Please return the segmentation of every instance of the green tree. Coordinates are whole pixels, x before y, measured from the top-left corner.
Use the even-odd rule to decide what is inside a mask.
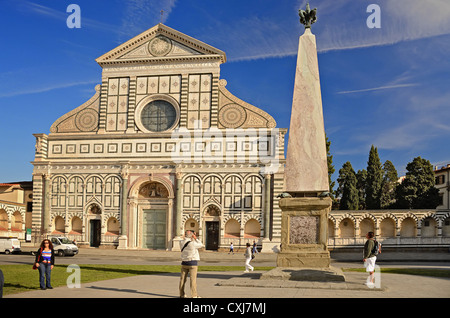
[[[357,182],[356,175],[351,163],[347,161],[339,171],[339,176],[337,180],[339,185],[337,191],[337,195],[341,195],[340,204],[340,210],[357,210],[359,207],[359,196],[357,186],[356,188]]]
[[[332,199],[334,200],[335,190],[333,189],[335,185],[335,183],[331,178],[333,174],[335,171],[334,165],[332,164],[333,160],[333,156],[330,153],[330,147],[331,143],[326,135],[326,144],[327,156],[328,174],[329,186],[329,190],[331,194]]]
[[[366,208],[366,193],[365,195],[366,188],[367,170],[363,169],[358,171],[356,175],[357,179],[357,186],[359,197],[359,209],[363,210],[364,209]]]
[[[398,176],[397,171],[395,167],[391,161],[387,160],[386,161],[383,166],[383,178],[381,190],[380,203],[380,207],[384,209],[389,208],[394,208],[396,201],[396,188],[398,184]]]
[[[383,173],[380,159],[378,153],[377,148],[372,145],[369,155],[367,170],[366,189],[366,209],[379,209],[381,205],[380,203],[381,195],[381,190],[383,177]]]
[[[424,209],[433,209],[437,207],[440,201],[439,196],[439,191],[435,186],[435,178],[433,168],[429,160],[423,159],[420,157],[415,157],[413,161],[407,164],[406,168],[407,172],[405,177],[401,184],[398,185],[396,193],[397,207],[401,208]]]

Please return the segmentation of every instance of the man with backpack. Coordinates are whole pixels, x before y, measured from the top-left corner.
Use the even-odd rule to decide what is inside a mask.
[[[381,249],[380,243],[375,240],[373,232],[368,232],[366,235],[367,240],[364,246],[363,259],[365,269],[366,267],[366,272],[369,272],[369,276],[366,283],[367,286],[370,287],[374,286],[374,278],[375,264],[377,256]]]

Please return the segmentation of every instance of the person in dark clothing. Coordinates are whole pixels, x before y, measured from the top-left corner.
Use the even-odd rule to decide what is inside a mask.
[[[4,276],[2,271],[0,268],[0,298],[2,298],[3,294],[4,278]]]
[[[367,280],[366,285],[371,286],[374,284],[374,274],[375,268],[376,256],[373,252],[375,244],[374,236],[374,232],[368,232],[366,235],[367,240],[364,247],[363,257],[364,267],[365,267],[367,272],[369,272],[369,276]]]
[[[51,282],[51,271],[54,266],[54,251],[53,246],[50,240],[46,239],[43,240],[39,249],[36,254],[35,265],[39,270],[40,277],[39,275],[40,288],[43,290],[47,289],[52,289]]]

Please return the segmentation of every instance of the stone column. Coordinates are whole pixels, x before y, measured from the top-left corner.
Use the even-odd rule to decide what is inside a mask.
[[[182,178],[183,174],[181,172],[177,172],[176,175],[176,236],[180,238],[183,234],[182,213],[182,197],[183,193],[182,184]]]
[[[128,165],[123,165],[120,173],[122,180],[122,184],[121,205],[120,228],[120,234],[119,239],[118,249],[128,249],[128,175],[129,177],[128,170]]]
[[[50,182],[51,184],[50,176],[49,174],[45,174],[44,176],[43,174],[43,191],[44,189],[43,197],[44,201],[43,216],[43,227],[42,227],[44,235],[49,233],[50,227],[50,205],[51,193]]]
[[[270,239],[270,220],[271,204],[270,206],[271,198],[271,174],[267,174],[265,175],[264,186],[264,240],[266,240]]]
[[[175,193],[176,199],[176,230],[175,237],[173,240],[172,251],[180,251],[180,243],[179,243],[182,239],[183,234],[182,211],[182,201],[183,191],[182,182],[183,172],[176,172],[176,195]],[[199,224],[199,233],[198,237],[201,237],[201,224]]]
[[[127,226],[128,228],[127,209],[128,205],[127,203],[128,197],[127,193],[128,189],[128,175],[124,175],[123,177],[122,175],[122,195],[121,216],[121,234],[124,235],[128,235]]]

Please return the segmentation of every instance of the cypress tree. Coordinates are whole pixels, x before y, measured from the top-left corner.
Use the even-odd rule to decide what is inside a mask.
[[[350,162],[347,161],[339,171],[339,176],[337,180],[339,184],[337,194],[341,195],[340,206],[340,210],[357,210],[359,207],[359,196],[357,187],[357,181],[355,172]]]
[[[395,167],[391,161],[387,160],[383,166],[383,178],[381,190],[380,204],[383,209],[389,208],[393,208],[395,206],[396,198],[396,188],[398,184],[398,176],[397,171]]]
[[[362,210],[366,208],[366,196],[365,191],[366,193],[366,188],[367,170],[363,169],[358,171],[356,175],[357,179],[357,187],[359,195],[359,209],[361,209]]]
[[[369,155],[367,170],[366,193],[366,209],[380,209],[381,204],[381,190],[383,177],[383,173],[380,159],[378,153],[377,149],[372,145]]]
[[[333,174],[335,171],[334,165],[332,164],[333,160],[333,156],[330,153],[330,147],[331,143],[326,135],[326,144],[327,156],[328,174],[329,186],[329,190],[331,194],[332,199],[334,200],[335,191],[334,190],[335,183],[331,178]]]

